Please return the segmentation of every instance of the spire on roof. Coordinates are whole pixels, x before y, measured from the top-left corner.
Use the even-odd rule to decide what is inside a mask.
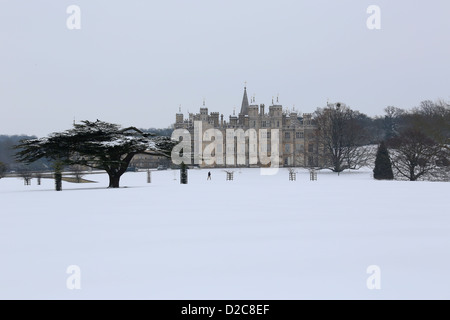
[[[246,86],[244,88],[244,93],[241,108],[240,114],[248,115],[249,100],[248,99],[246,88]],[[245,84],[246,85],[246,81]]]

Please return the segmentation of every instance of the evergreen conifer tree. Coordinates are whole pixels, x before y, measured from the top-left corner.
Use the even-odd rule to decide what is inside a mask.
[[[394,178],[391,163],[390,157],[386,146],[384,142],[385,141],[382,141],[379,146],[377,152],[375,162],[375,167],[373,171],[374,173],[374,178],[378,180],[391,180]]]

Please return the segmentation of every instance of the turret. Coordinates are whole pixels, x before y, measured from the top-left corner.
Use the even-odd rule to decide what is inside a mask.
[[[176,121],[175,126],[176,128],[180,128],[183,125],[184,119],[183,113],[181,113],[181,107],[179,107],[179,111],[176,115]]]
[[[219,123],[219,112],[211,112],[211,117],[213,124],[214,127],[218,127]]]
[[[242,102],[241,107],[240,114],[247,115],[248,115],[248,111],[249,103],[246,89],[246,85],[244,88],[244,93]]]

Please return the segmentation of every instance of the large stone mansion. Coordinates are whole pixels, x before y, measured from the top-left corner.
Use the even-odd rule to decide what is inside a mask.
[[[202,134],[207,130],[212,128],[220,130],[225,138],[227,129],[242,129],[245,131],[249,129],[267,129],[267,138],[270,139],[270,135],[271,129],[279,129],[279,165],[286,167],[294,166],[299,167],[310,167],[318,165],[318,146],[315,136],[316,127],[311,114],[304,113],[300,116],[297,112],[284,110],[281,104],[273,101],[267,111],[264,104],[257,105],[253,97],[250,102],[247,95],[247,88],[245,87],[240,111],[238,115],[230,115],[228,121],[224,119],[224,115],[217,112],[209,112],[204,102],[198,114],[190,113],[186,119],[180,109],[176,116],[175,129],[187,129],[193,138],[194,137],[195,123],[201,121]],[[247,161],[245,166],[250,166],[247,155]],[[211,142],[203,142],[204,147]],[[199,166],[207,166],[203,161]],[[192,139],[192,150],[194,150],[194,142]],[[258,166],[262,166],[258,159]],[[219,147],[226,151],[224,146]],[[248,156],[248,146],[246,152]]]

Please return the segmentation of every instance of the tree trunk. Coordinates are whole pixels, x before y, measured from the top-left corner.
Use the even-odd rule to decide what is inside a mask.
[[[60,161],[56,161],[54,167],[55,173],[54,171],[55,185],[55,190],[58,191],[62,191],[62,165]]]
[[[108,168],[106,170],[109,176],[110,183],[108,188],[119,188],[120,184],[120,178],[126,171],[128,167],[130,162],[135,154],[136,153],[128,153],[125,157],[121,159],[116,159],[119,164]]]
[[[119,188],[120,184],[120,180],[121,174],[108,173],[109,177],[109,187],[107,188]]]
[[[62,176],[61,172],[57,171],[55,174],[55,190],[58,191],[62,191]]]
[[[414,171],[415,173],[415,168],[414,166],[410,166],[409,170],[410,172],[409,171],[410,178],[409,176],[410,181],[416,181],[416,177]]]

